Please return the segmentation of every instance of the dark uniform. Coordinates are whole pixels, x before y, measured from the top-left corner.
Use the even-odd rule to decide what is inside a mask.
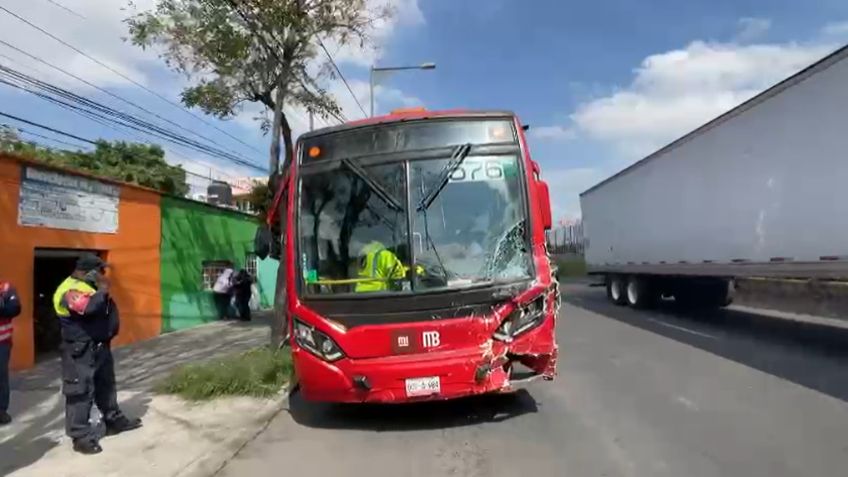
[[[54,307],[61,324],[63,393],[66,400],[66,434],[74,440],[74,450],[85,453],[96,453],[102,450],[98,443],[98,436],[89,421],[92,403],[96,404],[102,415],[109,435],[139,427],[142,423],[137,419],[129,420],[120,410],[117,400],[113,358],[110,347],[111,340],[117,335],[119,328],[119,319],[117,307],[106,290],[97,290],[96,276],[106,266],[97,256],[87,255],[78,260],[75,275],[67,278],[58,288],[53,298]],[[75,278],[85,273],[85,279]]]
[[[236,273],[233,279],[233,292],[240,321],[251,321],[251,312],[249,303],[252,293],[252,285],[253,281],[250,273],[243,269]]]
[[[12,319],[18,316],[21,311],[20,300],[15,289],[9,284],[5,282],[0,282],[0,425],[10,424],[11,418],[8,412],[10,394],[9,377],[9,365],[11,353],[13,328]]]

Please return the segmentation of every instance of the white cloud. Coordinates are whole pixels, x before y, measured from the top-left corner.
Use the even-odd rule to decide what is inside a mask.
[[[542,178],[549,184],[552,208],[552,214],[555,220],[577,218],[581,216],[579,201],[579,194],[602,180],[610,174],[604,169],[592,167],[578,167],[580,168],[546,170],[542,170]]]
[[[155,6],[156,0],[133,0],[134,9],[127,9],[127,0],[62,0],[62,4],[83,17],[78,16],[46,1],[41,0],[29,2],[14,2],[10,10],[40,27],[139,82],[148,86],[150,81],[145,72],[150,68],[163,68],[154,50],[143,50],[121,40],[128,34],[123,20],[136,11],[148,11]],[[120,86],[130,84],[127,80],[109,71],[8,14],[0,14],[0,29],[3,33],[3,39],[47,61],[100,86]],[[372,12],[388,6],[395,14],[389,18],[376,21],[370,35],[372,42],[364,47],[354,44],[340,46],[330,39],[324,42],[338,63],[348,63],[367,67],[378,60],[397,28],[424,24],[424,17],[416,0],[369,0],[368,7]],[[19,65],[38,66],[47,72],[39,77],[81,89],[80,84],[3,46],[0,52],[14,58]]]
[[[713,43],[695,41],[683,49],[652,55],[646,58],[635,71],[635,76],[631,84],[609,95],[581,104],[570,117],[579,131],[591,138],[611,144],[631,160],[662,145],[728,110],[819,59],[835,47],[830,44],[772,44],[748,45]]]
[[[152,10],[157,0],[133,0],[133,9],[127,9],[127,0],[64,0],[60,2],[83,17],[78,16],[46,1],[40,0],[31,2],[16,2],[10,10],[136,81],[161,92],[163,88],[169,90],[163,94],[175,100],[183,81],[169,81],[165,84],[151,84],[154,76],[161,76],[166,68],[154,50],[142,50],[122,40],[127,34],[125,19],[134,12]],[[130,86],[129,81],[104,68],[3,11],[0,15],[0,29],[3,33],[3,40],[101,87]],[[337,62],[367,66],[378,60],[397,28],[422,24],[425,20],[416,0],[369,0],[369,8],[375,10],[388,6],[396,13],[389,18],[376,22],[371,33],[372,43],[364,47],[354,44],[340,47],[330,40],[324,42]],[[87,87],[55,70],[4,46],[0,46],[0,53],[9,58],[0,58],[1,63],[36,75],[40,78],[76,91],[84,91]],[[320,51],[315,63],[325,62],[324,53]]]
[[[418,4],[418,0],[368,0],[368,9],[373,12],[381,11],[387,8],[393,13],[390,17],[376,21],[370,34],[371,42],[363,47],[357,44],[340,45],[332,40],[327,40],[325,44],[337,63],[342,64],[347,63],[365,67],[369,67],[377,62],[381,57],[388,42],[398,27],[408,27],[424,24],[425,20]]]
[[[771,20],[763,18],[750,17],[740,18],[738,25],[738,31],[735,38],[736,41],[742,43],[749,42],[757,39],[763,36],[771,27]]]
[[[576,132],[572,129],[562,126],[543,126],[539,127],[531,127],[528,134],[535,139],[548,140],[568,140],[576,138]]]
[[[125,25],[121,22],[128,14],[122,1],[86,0],[63,0],[62,4],[83,16],[83,19],[46,1],[28,2],[16,2],[9,10],[123,74],[143,84],[149,84],[149,80],[145,74],[145,67],[158,62],[155,53],[138,49],[120,40],[126,34]],[[3,33],[3,40],[54,65],[100,86],[124,86],[129,82],[11,15],[4,12],[0,17],[0,29]],[[15,60],[13,67],[33,67],[45,72],[38,77],[78,89],[86,87],[64,75],[4,46],[0,50]],[[135,2],[141,9],[153,6],[153,0],[140,0]]]
[[[843,33],[848,35],[848,22],[826,25],[815,40],[807,43],[743,44],[737,41],[727,43],[694,41],[682,48],[647,56],[635,70],[630,83],[581,102],[570,114],[565,124],[535,128],[536,137],[552,139],[574,135],[581,139],[609,146],[616,153],[587,167],[543,172],[551,187],[552,202],[557,216],[579,217],[579,193],[635,161],[730,109],[820,59],[839,45],[832,36]],[[768,23],[754,19],[748,19],[741,22],[743,36],[764,33]]]
[[[343,67],[345,64],[370,67],[379,59],[394,33],[399,26],[414,26],[423,24],[425,21],[417,0],[368,0],[368,10],[375,11],[388,7],[394,13],[390,18],[376,22],[371,33],[372,43],[361,48],[358,44],[340,46],[331,39],[324,40],[324,44],[337,64],[341,66],[349,85],[353,91],[353,96],[339,78],[326,81],[324,87],[337,101],[344,117],[350,120],[360,119],[366,116],[370,108],[370,87],[368,81],[353,78]],[[415,106],[421,105],[422,101],[399,90],[376,84],[374,92],[376,113],[385,112],[389,108]],[[286,112],[295,137],[309,130],[309,115],[305,109],[298,107],[287,107]],[[258,128],[256,117],[265,114],[263,107],[249,103],[233,121],[248,130]],[[308,70],[315,75],[326,60],[324,52],[319,49],[318,53]],[[313,118],[315,129],[334,125],[339,122],[333,118],[322,118],[317,116]]]

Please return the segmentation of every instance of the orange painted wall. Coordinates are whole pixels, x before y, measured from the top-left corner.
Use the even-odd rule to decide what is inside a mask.
[[[33,286],[34,248],[47,248],[91,249],[105,251],[109,263],[112,295],[120,310],[121,330],[114,344],[119,345],[157,336],[161,329],[160,260],[161,227],[159,194],[149,190],[125,185],[121,185],[117,234],[103,234],[18,225],[18,202],[23,163],[17,158],[0,154],[0,279],[12,282],[18,289],[22,304],[22,313],[14,322],[12,369],[26,369],[34,364],[33,312]]]

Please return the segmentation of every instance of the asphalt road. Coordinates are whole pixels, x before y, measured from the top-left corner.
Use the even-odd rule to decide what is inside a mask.
[[[286,409],[221,472],[222,476],[268,475],[327,476],[688,476],[778,477],[785,476],[848,476],[848,329],[730,310],[692,315],[671,310],[638,311],[607,304],[602,289],[576,285],[564,285],[565,301],[559,326],[560,361],[557,381],[534,383],[526,392],[443,403],[395,407],[373,406],[331,406],[306,403],[295,394]]]

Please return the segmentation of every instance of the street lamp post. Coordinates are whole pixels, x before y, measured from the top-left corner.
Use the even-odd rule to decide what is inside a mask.
[[[387,67],[378,67],[372,66],[370,70],[370,116],[374,117],[374,83],[375,73],[382,72],[391,71],[414,70],[431,70],[436,68],[436,64],[431,62],[429,63],[423,63],[419,65],[411,66]]]

